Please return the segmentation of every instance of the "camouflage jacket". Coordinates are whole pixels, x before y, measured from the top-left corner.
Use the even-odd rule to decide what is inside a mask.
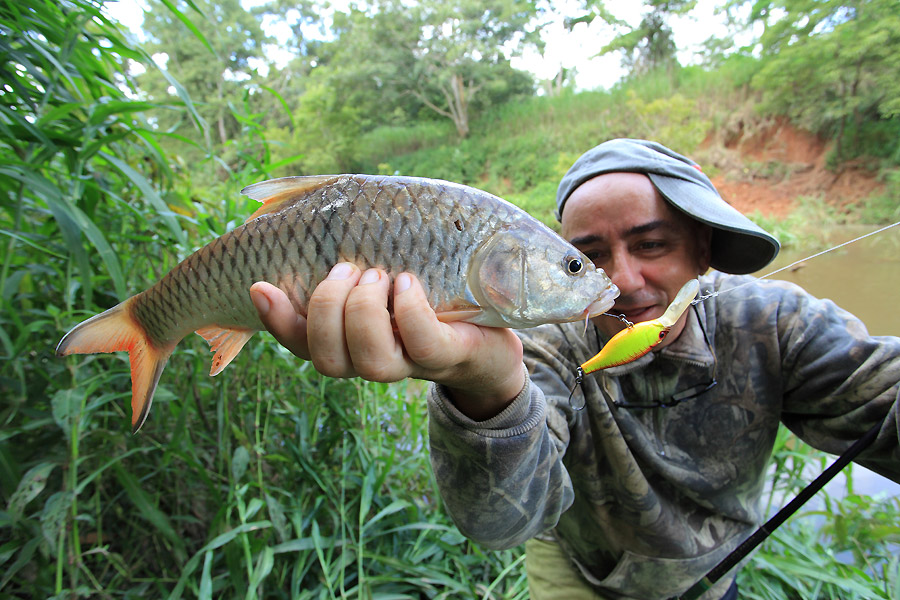
[[[545,326],[522,332],[529,382],[506,411],[488,421],[474,422],[456,410],[439,387],[433,386],[429,396],[431,453],[434,469],[447,509],[463,534],[492,548],[512,547],[538,535],[552,535],[599,594],[611,598],[666,598],[685,591],[757,527],[761,520],[759,500],[765,484],[766,471],[780,421],[814,447],[838,454],[879,421],[884,421],[880,435],[858,462],[896,481],[900,479],[900,338],[870,337],[862,323],[829,301],[816,299],[791,283],[759,280],[735,292],[706,300],[689,311],[688,325],[672,344],[631,364],[586,377],[581,389],[587,408],[573,411],[568,398],[577,365],[594,355],[603,343],[595,329],[585,335],[582,323]],[[622,404],[648,404],[697,387],[702,390],[715,377],[717,385],[701,395],[668,408],[622,408]],[[726,290],[751,279],[714,272],[701,278],[701,291]]]

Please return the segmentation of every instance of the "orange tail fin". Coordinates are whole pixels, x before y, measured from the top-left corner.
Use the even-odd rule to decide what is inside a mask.
[[[77,325],[63,337],[57,348],[57,355],[83,354],[128,351],[130,360],[132,384],[132,425],[134,434],[138,431],[148,416],[154,394],[159,378],[174,347],[158,348],[147,338],[143,328],[132,316],[129,307],[133,297],[124,302]]]

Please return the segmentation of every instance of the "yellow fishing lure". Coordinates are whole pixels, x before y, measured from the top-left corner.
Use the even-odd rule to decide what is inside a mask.
[[[581,365],[579,376],[600,370],[628,363],[645,355],[664,340],[669,331],[691,304],[699,290],[699,280],[693,279],[685,284],[659,319],[636,323],[617,333],[603,347],[599,353]]]

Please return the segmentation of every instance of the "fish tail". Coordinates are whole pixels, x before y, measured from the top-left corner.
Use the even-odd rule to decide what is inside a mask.
[[[161,374],[175,345],[161,348],[150,340],[141,324],[134,318],[131,309],[135,296],[106,311],[94,316],[77,325],[62,338],[56,350],[58,356],[125,351],[129,353],[132,384],[132,422],[133,434],[138,431],[148,416],[155,390]]]

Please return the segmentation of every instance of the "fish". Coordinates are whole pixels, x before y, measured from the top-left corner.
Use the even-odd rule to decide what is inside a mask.
[[[204,337],[214,354],[210,374],[216,376],[234,359],[254,333],[264,328],[249,296],[250,285],[265,280],[284,291],[299,314],[305,315],[310,294],[336,263],[349,261],[363,269],[378,267],[393,277],[405,271],[418,277],[438,318],[445,322],[462,321],[490,327],[527,328],[542,324],[575,321],[599,315],[610,309],[619,291],[606,274],[579,251],[525,211],[490,193],[452,182],[426,178],[345,174],[279,178],[250,185],[241,192],[263,204],[246,222],[194,252],[151,287],[73,327],[59,342],[57,355],[128,351],[132,383],[132,429],[135,434],[146,421],[160,376],[177,343],[193,331]]]
[[[683,285],[664,313],[657,319],[632,324],[615,334],[601,349],[596,355],[579,366],[579,376],[600,370],[629,363],[647,354],[663,341],[671,329],[691,304],[699,291],[699,280],[691,279]]]

